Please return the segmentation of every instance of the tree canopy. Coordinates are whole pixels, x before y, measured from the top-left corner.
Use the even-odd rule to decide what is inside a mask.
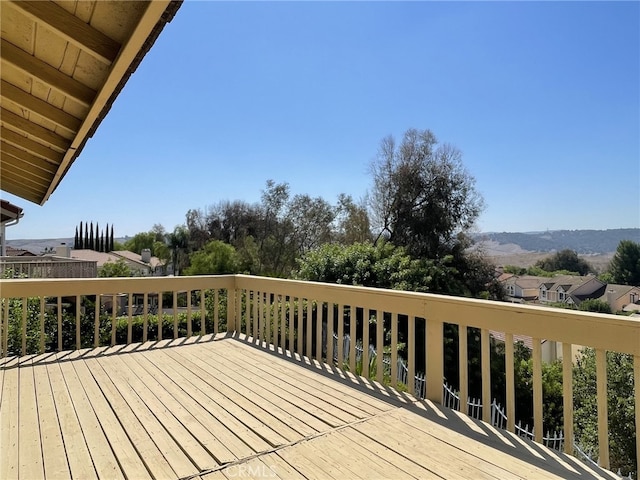
[[[640,243],[634,242],[630,240],[622,240],[618,246],[615,254],[610,264],[609,270],[615,283],[634,286],[640,286]]]
[[[377,232],[377,238],[385,237],[393,244],[405,247],[413,257],[437,259],[451,254],[458,244],[465,241],[464,234],[472,228],[483,207],[482,196],[475,190],[475,180],[462,165],[462,153],[454,146],[447,144],[439,144],[434,134],[429,130],[408,129],[399,145],[391,135],[382,140],[377,157],[372,163],[373,187],[369,198],[374,227]]]
[[[120,259],[116,262],[110,261],[106,262],[99,270],[98,275],[100,277],[128,277],[133,276],[133,272],[127,263],[124,259]]]
[[[636,474],[636,449],[637,433],[635,429],[634,405],[633,356],[615,352],[607,352],[607,375],[608,385],[607,394],[609,429],[610,464],[612,472],[618,469],[626,476],[629,472]],[[596,386],[596,360],[595,349],[585,348],[574,367],[573,377],[575,437],[579,442],[582,449],[593,458],[598,458],[598,424]]]
[[[239,260],[234,247],[219,240],[212,240],[205,245],[204,248],[195,252],[190,255],[190,266],[183,271],[187,275],[225,274],[238,273]]]
[[[535,266],[546,272],[565,271],[570,272],[574,272],[580,275],[586,275],[594,269],[583,259],[579,257],[575,251],[568,249],[564,250],[560,251],[551,256],[536,262]]]

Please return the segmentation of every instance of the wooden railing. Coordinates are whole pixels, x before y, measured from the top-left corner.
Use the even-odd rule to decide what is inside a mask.
[[[337,342],[336,358],[349,358],[348,365],[336,365],[357,372],[355,349],[356,341],[373,344],[377,352],[391,351],[391,378],[385,380],[382,361],[377,363],[374,371],[369,371],[369,349],[363,349],[361,375],[398,386],[397,372],[399,332],[406,336],[409,379],[423,366],[426,377],[426,398],[437,403],[442,402],[444,366],[444,324],[458,325],[460,397],[467,398],[469,382],[467,328],[481,329],[481,352],[482,404],[491,405],[490,330],[505,332],[505,358],[507,429],[513,432],[515,427],[514,334],[533,337],[533,411],[535,440],[539,442],[543,437],[542,338],[562,343],[565,451],[572,454],[573,436],[572,345],[592,347],[596,352],[599,457],[602,467],[609,468],[606,351],[612,351],[634,355],[636,431],[640,433],[640,320],[626,317],[428,294],[238,275],[218,276],[64,280],[4,280],[0,285],[2,311],[0,345],[2,356],[30,353],[27,347],[27,324],[34,313],[18,306],[33,303],[39,330],[37,351],[45,352],[45,324],[54,318],[57,323],[57,348],[63,349],[63,304],[72,309],[75,340],[73,348],[101,345],[105,329],[111,329],[110,344],[166,338],[162,326],[167,327],[167,309],[172,337],[227,331],[246,335],[250,341],[266,345],[284,354],[305,356],[322,362],[334,362],[332,334],[351,336],[350,352],[343,352],[343,342]],[[93,343],[87,346],[81,331],[87,315],[93,322]],[[9,348],[9,335],[16,336],[17,324],[21,329],[19,348]],[[118,322],[127,326],[126,339],[119,343],[116,333]],[[160,319],[152,337],[146,320],[152,316]],[[115,305],[123,293],[127,300],[123,317]],[[93,300],[94,316],[81,306],[86,299]],[[143,324],[141,339],[133,335],[132,324]],[[149,299],[156,295],[158,310],[151,312]],[[134,299],[141,296],[142,308],[135,312]],[[484,421],[490,421],[490,408],[483,411]],[[111,297],[111,310],[104,312],[104,304]],[[408,382],[407,391],[413,394],[414,382]],[[460,402],[462,411],[466,412],[466,402]],[[16,320],[16,311],[23,317]],[[194,321],[200,326],[194,330]]]

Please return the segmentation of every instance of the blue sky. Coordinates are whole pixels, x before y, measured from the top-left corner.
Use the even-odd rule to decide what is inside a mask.
[[[520,231],[640,227],[640,2],[406,2],[322,2],[234,3],[186,1],[163,32],[57,190],[42,207],[3,193],[3,197],[25,208],[25,219],[7,230],[8,239],[69,237],[80,220],[114,224],[116,236],[134,235],[160,222],[168,230],[183,222],[188,208],[204,208],[221,200],[258,201],[267,179],[289,183],[293,192],[323,197],[333,203],[341,191],[360,199],[370,187],[368,168],[382,138],[390,134],[399,138],[407,128],[431,129],[441,141],[457,146],[487,205],[477,225],[481,231]]]

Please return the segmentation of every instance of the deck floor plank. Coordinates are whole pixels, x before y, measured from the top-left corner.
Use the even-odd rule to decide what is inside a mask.
[[[331,443],[337,450],[343,452],[353,448],[354,454],[350,457],[357,460],[358,463],[368,467],[375,472],[373,478],[416,478],[425,479],[430,472],[426,471],[420,471],[419,476],[413,474],[388,460],[388,459],[369,450],[360,444],[361,437],[358,437],[356,430],[352,428],[348,428],[331,434]],[[418,473],[414,466],[411,471]]]
[[[163,453],[157,445],[154,440],[144,427],[139,418],[138,412],[133,410],[132,406],[116,387],[107,373],[103,369],[100,360],[94,358],[84,360],[92,375],[100,385],[107,401],[115,410],[119,423],[127,428],[127,432],[140,457],[153,477],[158,479],[167,478],[175,478],[177,475]]]
[[[20,369],[19,382],[19,397],[20,401],[19,424],[18,430],[19,434],[19,444],[18,448],[19,456],[19,477],[27,480],[44,476],[42,456],[42,450],[41,439],[39,429],[38,410],[35,384],[33,368]]]
[[[233,410],[236,417],[245,419],[252,429],[273,446],[278,446],[302,438],[301,434],[289,426],[284,419],[279,419],[271,410],[270,405],[261,402],[257,402],[253,395],[243,395],[227,384],[211,371],[209,366],[198,358],[193,356],[187,352],[175,352],[168,348],[165,353],[206,381],[211,388],[217,395],[217,399]]]
[[[0,405],[0,442],[2,449],[6,453],[0,456],[0,478],[5,479],[17,479],[19,474],[18,444],[19,398],[19,377],[20,369],[16,367],[5,370],[3,380],[3,392]]]
[[[567,475],[566,467],[552,469],[552,457],[545,459],[545,470],[538,468],[531,463],[534,459],[533,453],[528,463],[498,448],[506,444],[497,438],[486,437],[483,441],[470,442],[469,437],[458,432],[454,429],[455,419],[458,415],[452,412],[451,419],[446,426],[433,422],[429,423],[427,429],[426,422],[420,420],[423,416],[404,410],[397,410],[382,421],[396,428],[400,427],[419,439],[427,442],[431,438],[437,439],[467,454],[479,459],[484,459],[486,463],[499,464],[501,470],[507,470],[518,477],[527,476],[534,478],[556,478],[557,473]],[[512,453],[516,453],[516,448],[514,444]]]
[[[232,349],[242,353],[243,358],[252,358],[255,362],[262,363],[277,373],[286,375],[291,373],[291,368],[295,368],[296,378],[301,384],[307,385],[314,390],[318,390],[324,395],[334,398],[340,402],[364,413],[363,417],[376,414],[391,408],[389,404],[373,396],[365,395],[351,387],[340,382],[340,380],[348,378],[347,373],[338,370],[333,379],[312,370],[307,366],[303,366],[302,362],[275,354],[268,354],[255,347],[247,345],[242,340],[232,342],[223,342],[222,349]],[[270,361],[265,362],[265,353]]]
[[[108,360],[117,364],[118,376],[129,383],[142,402],[147,406],[154,416],[189,458],[199,471],[217,466],[218,462],[214,458],[204,447],[196,436],[185,425],[181,420],[187,417],[185,409],[175,401],[147,370],[141,367],[135,359],[140,354],[114,357]]]
[[[273,452],[263,457],[263,461],[271,470],[278,474],[282,479],[295,480],[307,478],[293,466],[287,462],[276,452]]]
[[[92,407],[90,402],[73,366],[73,362],[66,361],[59,364],[73,404],[80,427],[94,464],[96,471],[106,478],[115,479],[125,479],[114,454],[112,448]]]
[[[187,395],[174,384],[173,380],[166,375],[169,366],[151,362],[145,353],[137,355],[131,355],[129,365],[137,365],[137,370],[141,370],[139,377],[156,396],[161,403],[167,407],[180,422],[213,457],[218,465],[237,460],[237,458],[214,433],[220,429],[221,425],[205,425],[201,422],[205,416],[199,411],[200,407],[191,397]],[[144,372],[150,374],[145,376]],[[213,468],[209,466],[205,468]]]
[[[42,365],[35,365],[33,369],[37,400],[38,404],[39,428],[39,435],[41,439],[42,449],[42,456],[44,467],[44,475],[53,478],[68,478],[71,476],[65,450],[57,412],[46,366]]]
[[[417,479],[437,479],[441,478],[425,466],[412,460],[388,447],[382,443],[372,439],[360,432],[354,427],[339,432],[356,445],[362,450],[362,454],[366,457],[372,455],[382,461],[392,464],[396,468],[404,472],[397,478],[408,478],[413,477]]]
[[[204,424],[230,449],[237,458],[243,458],[252,454],[270,449],[272,446],[249,426],[252,422],[243,423],[246,419],[246,415],[233,416],[243,412],[223,397],[199,376],[192,372],[189,368],[175,361],[169,362],[172,358],[166,355],[165,362],[166,368],[172,379],[176,381],[187,396],[193,399],[195,411],[199,411]],[[157,352],[153,360],[159,364],[158,357],[165,357],[164,352]]]
[[[112,381],[123,397],[130,406],[175,472],[180,477],[192,475],[200,471],[188,455],[179,441],[184,441],[186,446],[195,447],[194,442],[190,441],[177,424],[174,417],[148,394],[137,378],[132,377],[125,362],[121,361],[119,354],[101,359],[101,364],[110,377]]]
[[[449,457],[438,442],[432,442],[427,450],[424,443],[419,443],[411,436],[402,431],[382,427],[380,423],[374,422],[379,418],[355,425],[355,429],[382,444],[389,449],[406,457],[416,463],[425,466],[436,475],[444,478],[448,477],[467,480],[482,479],[501,480],[501,478],[482,470],[478,461],[476,465],[471,465],[463,459]],[[382,430],[385,435],[379,435]]]
[[[579,461],[434,404],[395,392],[381,385],[304,358],[274,353],[273,347],[255,347],[240,339],[220,336],[163,341],[45,355],[6,362],[0,372],[0,478],[113,478],[119,474],[128,478],[189,478],[196,480],[251,478],[295,479],[308,478],[377,478],[527,480],[539,479],[588,480],[611,477],[604,470],[583,466]]]
[[[310,394],[298,384],[291,382],[292,372],[283,378],[265,369],[261,369],[259,365],[245,358],[244,365],[234,362],[230,362],[222,355],[219,362],[229,371],[233,371],[236,375],[243,376],[248,380],[252,380],[264,388],[277,387],[273,390],[282,392],[290,402],[301,408],[305,408],[310,412],[322,419],[329,427],[336,427],[357,420],[359,417],[334,405],[325,398]]]
[[[84,479],[89,478],[95,478],[97,474],[80,424],[60,366],[62,362],[48,364],[46,368],[49,376],[53,396],[56,403],[56,408],[60,425],[64,446],[69,465],[72,478]]]
[[[207,362],[219,371],[229,375],[233,372],[234,378],[244,384],[249,385],[258,392],[268,401],[285,409],[319,433],[357,419],[355,417],[343,415],[344,419],[339,418],[340,412],[330,413],[330,406],[322,401],[305,392],[299,391],[292,391],[285,382],[275,378],[267,379],[253,368],[245,363],[240,366],[239,362],[233,362],[221,355],[215,359],[214,366],[212,361]],[[201,351],[198,356],[204,360]]]
[[[99,421],[105,435],[125,476],[131,479],[140,479],[151,478],[150,474],[142,460],[139,456],[127,432],[116,416],[107,401],[102,391],[91,374],[86,364],[82,361],[74,361],[73,366],[77,376]]]
[[[259,405],[285,426],[285,430],[293,430],[297,433],[291,439],[308,436],[329,429],[328,425],[298,406],[276,395],[265,388],[259,387],[254,380],[249,380],[244,377],[232,376],[220,363],[217,358],[213,358],[194,348],[189,354],[191,359],[198,359],[209,371],[214,372],[220,383],[237,393],[252,401],[255,405]]]

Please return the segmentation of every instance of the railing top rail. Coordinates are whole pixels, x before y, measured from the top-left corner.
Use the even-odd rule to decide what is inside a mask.
[[[204,275],[200,276],[176,277],[171,276],[163,277],[127,277],[105,278],[69,278],[47,279],[14,279],[0,280],[0,298],[15,298],[37,296],[65,296],[107,294],[124,292],[145,293],[154,293],[160,291],[177,291],[222,288],[234,288],[234,275]]]
[[[236,275],[236,288],[242,288],[276,292],[293,296],[399,313],[467,326],[487,329],[580,345],[632,354],[640,356],[640,319],[636,318],[532,305],[527,305],[426,293],[412,292],[316,282]]]

